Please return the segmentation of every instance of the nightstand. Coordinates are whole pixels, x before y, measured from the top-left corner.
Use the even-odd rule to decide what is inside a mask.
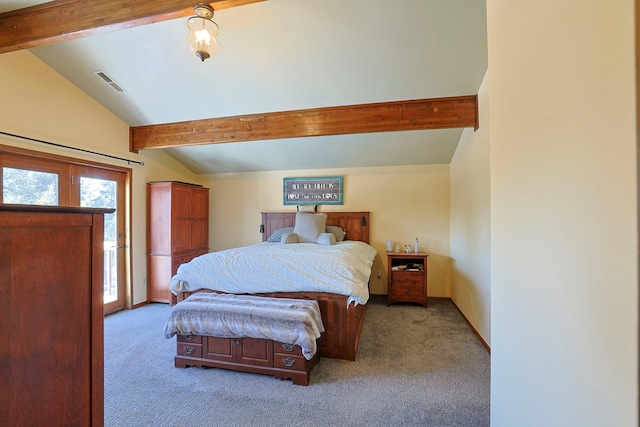
[[[388,305],[397,302],[412,302],[420,304],[427,308],[427,259],[428,255],[424,252],[413,253],[387,252],[388,264]]]

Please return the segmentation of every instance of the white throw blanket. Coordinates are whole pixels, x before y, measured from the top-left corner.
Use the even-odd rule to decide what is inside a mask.
[[[166,324],[164,332],[166,338],[170,338],[177,334],[182,335],[200,335],[227,338],[238,338],[247,337],[265,339],[300,346],[304,357],[309,361],[317,351],[316,339],[320,337],[324,329],[318,304],[316,300],[306,300],[282,298],[272,298],[242,295],[207,293],[194,294],[174,307]]]
[[[325,292],[349,296],[347,303],[365,304],[369,299],[368,283],[376,250],[368,244],[357,241],[345,241],[326,246],[310,243],[286,244],[264,242],[248,246],[202,255],[179,267],[176,275],[171,279],[170,289],[175,294],[184,291],[192,291],[200,289],[208,289],[227,293],[246,294],[278,292]]]

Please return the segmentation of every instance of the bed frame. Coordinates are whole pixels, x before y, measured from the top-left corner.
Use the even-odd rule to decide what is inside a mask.
[[[366,310],[366,305],[356,305],[352,303],[347,306],[347,296],[332,293],[312,292],[261,293],[263,296],[317,300],[319,305],[325,330],[318,342],[319,352],[320,357],[334,358],[353,361],[355,359]],[[327,212],[327,225],[334,225],[342,228],[346,231],[345,240],[358,240],[369,244],[369,212]],[[276,213],[269,213],[263,212],[260,230],[262,234],[262,241],[266,241],[271,234],[278,228],[294,226],[296,212]],[[183,292],[178,295],[178,302],[183,300],[194,292]]]
[[[369,243],[369,212],[325,212],[327,216],[327,221],[326,225],[331,225],[340,227],[346,231],[345,240],[354,240]],[[262,224],[260,228],[262,235],[262,241],[266,241],[276,229],[286,227],[293,227],[295,222],[296,212],[276,213],[268,213],[262,212]]]

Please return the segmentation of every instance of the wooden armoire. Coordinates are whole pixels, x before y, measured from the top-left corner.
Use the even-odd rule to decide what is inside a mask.
[[[0,311],[0,426],[100,426],[104,424],[104,364],[103,317],[104,213],[111,213],[114,209],[101,209],[66,207],[6,205],[0,204],[0,297],[2,304]]]
[[[169,290],[170,281],[180,265],[189,261],[195,257],[209,252],[209,189],[199,185],[170,181],[152,182],[147,184],[147,261],[148,280],[147,285],[147,300],[154,302],[175,303],[175,297]]]

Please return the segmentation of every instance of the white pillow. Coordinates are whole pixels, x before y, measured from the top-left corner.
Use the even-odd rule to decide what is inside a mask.
[[[344,236],[345,238],[346,231],[340,227],[336,226],[326,226],[325,231],[325,232],[334,234],[336,241],[336,242],[340,242],[344,241]]]
[[[332,245],[336,244],[336,237],[334,234],[330,233],[321,233],[317,239],[317,243],[323,245]]]
[[[293,232],[298,235],[298,242],[305,243],[317,243],[319,235],[325,232],[326,220],[327,216],[326,213],[311,213],[297,212]]]
[[[283,244],[289,244],[298,243],[298,237],[296,233],[290,232],[286,232],[282,235],[281,242]]]

